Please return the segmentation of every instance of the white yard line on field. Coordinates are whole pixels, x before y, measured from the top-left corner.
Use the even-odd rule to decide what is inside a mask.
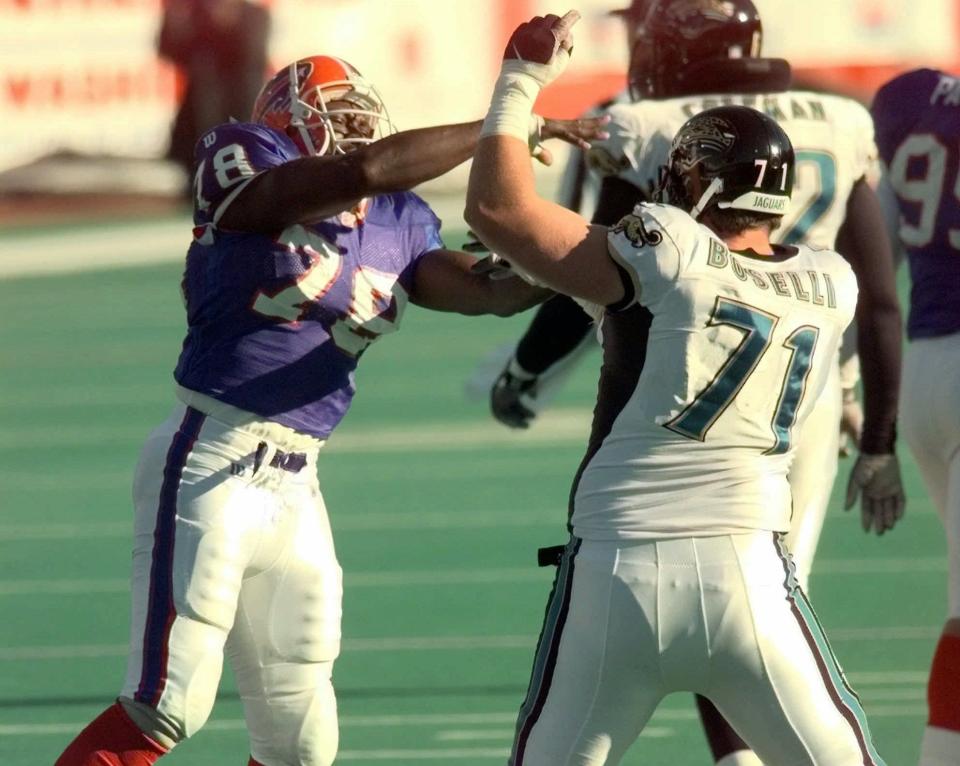
[[[487,636],[437,636],[346,638],[343,642],[344,653],[377,652],[420,651],[530,650],[536,645],[535,635],[491,635]],[[92,644],[86,645],[17,646],[0,647],[0,662],[43,661],[126,656],[126,644]],[[834,642],[873,640],[886,641],[933,641],[940,633],[940,626],[875,626],[871,627],[830,629],[827,636]],[[906,683],[892,675],[884,684]]]
[[[423,586],[431,587],[536,582],[547,582],[552,575],[552,570],[531,566],[527,567],[438,570],[429,570],[345,572],[344,579],[346,591],[361,588],[385,588]],[[125,594],[129,589],[129,581],[124,578],[60,578],[48,579],[0,580],[0,597],[22,596],[96,594],[112,593]],[[824,560],[815,566],[813,575],[843,575],[860,576],[866,574],[892,576],[905,573],[941,573],[947,570],[946,558],[899,559]],[[409,528],[420,528],[415,524]]]
[[[36,276],[130,266],[139,266],[183,259],[192,236],[190,219],[184,218],[146,222],[133,226],[104,226],[53,231],[29,236],[5,238],[3,256],[0,260],[0,278]]]
[[[362,728],[469,726],[511,726],[516,720],[516,711],[472,714],[446,714],[366,715],[344,715],[339,718],[341,728]],[[77,722],[0,724],[0,736],[21,736],[25,737],[74,734],[86,725],[87,721]],[[881,705],[869,704],[868,715],[872,717],[896,718],[926,715],[926,705]],[[654,720],[658,722],[691,722],[697,720],[697,713],[692,709],[674,709],[664,708],[656,712]],[[218,719],[210,721],[204,726],[204,731],[241,731],[245,729],[245,720],[239,719]],[[647,736],[669,736],[670,728],[653,725],[651,733],[643,732]],[[353,753],[387,751],[344,751]],[[431,753],[440,753],[445,751],[427,750]],[[412,751],[389,751],[394,752],[416,752]]]
[[[587,408],[553,408],[538,419],[537,427],[523,431],[508,429],[490,419],[476,422],[446,421],[420,424],[414,427],[402,425],[383,425],[376,428],[355,429],[346,428],[334,436],[320,454],[347,453],[440,452],[469,450],[481,447],[528,447],[532,445],[555,445],[586,444],[589,433],[591,413]],[[38,427],[16,433],[0,430],[0,449],[11,448],[17,449],[50,447],[59,449],[131,442],[139,444],[148,436],[143,428],[118,422],[94,427],[65,425]]]

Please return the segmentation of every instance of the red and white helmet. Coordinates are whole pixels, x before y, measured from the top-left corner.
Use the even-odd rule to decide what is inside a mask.
[[[253,107],[252,121],[285,132],[308,156],[347,152],[359,145],[370,143],[395,131],[379,92],[351,65],[342,59],[328,56],[313,56],[297,60],[274,75],[262,88]]]

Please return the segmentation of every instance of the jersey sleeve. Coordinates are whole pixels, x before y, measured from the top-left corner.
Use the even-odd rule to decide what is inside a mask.
[[[431,251],[446,248],[441,236],[442,223],[424,199],[409,191],[413,213],[414,226],[412,228],[411,244],[412,254],[416,260]]]
[[[400,224],[402,232],[402,244],[404,264],[399,274],[400,285],[409,292],[413,290],[414,276],[420,260],[425,254],[435,250],[447,249],[441,237],[441,221],[426,202],[414,192],[399,192],[379,198],[389,197],[397,212],[396,222]]]
[[[229,123],[215,127],[200,137],[195,152],[194,207],[194,222],[198,225],[218,222],[230,203],[249,182],[260,173],[301,156],[295,145],[286,135],[264,126],[247,123]]]
[[[689,265],[696,243],[699,227],[695,220],[681,210],[664,205],[643,203],[611,229],[608,235],[608,251],[613,260],[631,277],[635,292],[634,303],[639,303],[656,313],[656,306],[673,287]]]
[[[869,112],[860,103],[850,100],[850,117],[849,128],[854,138],[854,179],[866,178],[873,187],[879,182],[880,171],[878,151],[875,139],[873,122]]]

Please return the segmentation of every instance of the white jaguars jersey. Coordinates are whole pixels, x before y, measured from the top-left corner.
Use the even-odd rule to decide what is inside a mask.
[[[773,239],[788,244],[801,242],[819,247],[833,248],[839,227],[845,218],[847,201],[854,184],[865,176],[872,182],[879,176],[872,121],[866,109],[856,101],[843,97],[806,91],[788,91],[783,93],[696,96],[615,104],[607,109],[612,121],[607,127],[609,139],[594,142],[588,156],[591,168],[599,176],[616,175],[638,187],[651,200],[658,184],[661,165],[665,165],[674,135],[689,118],[705,109],[726,105],[744,105],[759,109],[782,125],[794,145],[797,165],[795,186],[790,207]]]
[[[631,309],[606,315],[604,322],[604,362],[591,448],[574,491],[572,523],[575,536],[593,540],[725,534],[753,530],[787,531],[790,519],[790,488],[786,480],[796,434],[826,384],[844,330],[853,318],[857,297],[857,282],[847,262],[837,252],[801,246],[784,248],[774,257],[732,252],[710,230],[679,209],[664,205],[643,204],[609,232],[609,252],[635,282],[637,302],[653,314],[645,362],[636,363],[637,339],[631,328]],[[604,396],[604,390],[624,393]]]

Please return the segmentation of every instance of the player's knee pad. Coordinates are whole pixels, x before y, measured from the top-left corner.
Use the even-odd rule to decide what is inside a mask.
[[[336,701],[332,685],[329,680],[320,685],[304,720],[298,748],[305,766],[329,766],[333,763],[339,745]]]
[[[287,766],[292,763],[301,766],[330,766],[333,762],[339,745],[336,701],[330,677],[333,663],[315,663],[304,667],[305,672],[315,674],[317,682],[310,696],[286,698],[282,706],[268,702],[269,720],[258,720],[256,713],[251,717],[248,709],[248,719],[251,737],[251,752],[254,759],[265,766]]]
[[[300,561],[290,568],[273,601],[270,617],[270,632],[274,652],[285,661],[311,663],[333,662],[339,654],[340,649],[342,606],[342,569],[332,554],[323,561],[313,562]]]

